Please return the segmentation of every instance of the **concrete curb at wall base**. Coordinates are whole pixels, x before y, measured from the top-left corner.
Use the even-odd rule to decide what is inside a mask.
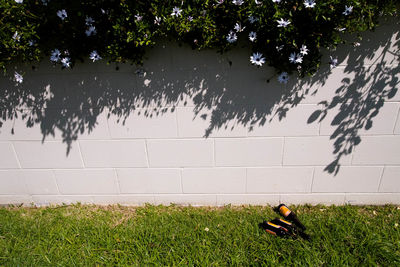
[[[335,194],[314,194],[280,195],[270,194],[266,195],[254,194],[226,194],[222,195],[200,194],[177,195],[173,194],[147,195],[105,195],[101,196],[77,195],[36,195],[32,196],[20,195],[4,195],[0,196],[0,200],[1,206],[24,206],[28,207],[33,206],[39,207],[55,205],[90,204],[99,205],[110,205],[117,204],[130,206],[159,205],[170,205],[172,204],[186,206],[222,206],[229,205],[238,206],[245,205],[268,206],[266,205],[274,206],[281,203],[297,205],[301,204],[320,205],[375,205],[398,204],[400,199],[400,193],[352,194],[339,193]]]

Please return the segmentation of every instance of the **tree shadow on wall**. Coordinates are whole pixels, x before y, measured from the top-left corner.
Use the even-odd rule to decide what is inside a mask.
[[[343,58],[347,58],[347,63],[343,71],[343,76],[336,90],[334,95],[330,101],[320,101],[321,109],[316,110],[308,119],[308,123],[324,120],[329,112],[335,112],[336,114],[330,123],[335,129],[329,138],[334,140],[334,150],[335,160],[325,167],[325,171],[337,174],[340,168],[340,159],[344,156],[351,154],[355,147],[362,141],[360,136],[373,127],[373,119],[377,116],[387,100],[393,99],[397,93],[400,82],[400,31],[392,29],[399,29],[400,25],[399,21],[395,21],[391,26],[378,28],[378,32],[364,34],[363,40],[360,46],[353,52],[338,56]]]
[[[393,26],[379,28],[377,33],[366,33],[360,47],[355,48],[348,46],[334,53],[341,60],[347,61],[340,84],[333,84],[329,82],[331,71],[329,67],[322,67],[315,77],[298,80],[293,79],[285,86],[278,84],[272,70],[268,68],[258,69],[250,65],[248,59],[251,52],[245,48],[220,56],[213,51],[194,52],[185,47],[180,48],[167,43],[151,50],[143,70],[127,64],[120,65],[118,72],[113,65],[105,66],[99,63],[77,64],[73,70],[59,70],[42,62],[34,71],[17,67],[17,71],[25,73],[24,82],[17,86],[10,78],[1,80],[0,95],[0,127],[5,122],[23,118],[28,128],[39,125],[43,140],[60,132],[62,140],[66,143],[67,155],[79,136],[92,132],[98,123],[101,114],[107,112],[109,116],[116,116],[122,125],[129,116],[143,116],[151,118],[175,111],[176,106],[185,106],[193,108],[194,116],[206,120],[209,126],[204,130],[204,137],[212,136],[213,132],[222,129],[233,130],[234,127],[243,126],[252,131],[255,127],[266,126],[274,120],[284,120],[288,111],[309,97],[314,97],[327,86],[335,86],[336,92],[332,99],[320,102],[320,108],[311,114],[307,123],[316,123],[326,119],[328,112],[339,111],[330,124],[336,128],[330,138],[334,140],[334,161],[326,167],[326,171],[336,174],[340,169],[340,158],[351,153],[356,145],[361,142],[360,131],[371,128],[373,120],[387,100],[395,96],[399,82],[399,58],[400,44],[400,32]],[[327,56],[322,61],[328,66]]]

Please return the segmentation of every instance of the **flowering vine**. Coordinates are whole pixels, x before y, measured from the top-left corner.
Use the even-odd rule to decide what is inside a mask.
[[[217,48],[219,52],[224,52],[239,44],[243,44],[251,47],[250,64],[260,68],[269,65],[276,69],[279,83],[287,83],[291,74],[296,73],[301,77],[315,72],[321,64],[321,56],[320,49],[334,47],[344,42],[343,33],[356,33],[374,28],[381,16],[388,15],[397,16],[398,0],[361,0],[217,0],[165,0],[143,1],[118,0],[108,1],[104,0],[62,1],[43,0],[39,1],[5,0],[0,3],[0,67],[4,69],[12,62],[48,60],[64,68],[72,68],[77,60],[88,59],[95,62],[105,59],[111,62],[122,62],[129,61],[141,65],[146,48],[167,37],[191,45],[194,49]],[[23,74],[15,72],[14,79],[18,84],[23,82]],[[338,58],[331,54],[330,67],[335,67],[338,63]]]

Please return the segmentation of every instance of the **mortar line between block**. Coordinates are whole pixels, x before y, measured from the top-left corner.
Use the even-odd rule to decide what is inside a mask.
[[[53,175],[55,182],[58,194],[58,195],[62,195],[61,194],[58,183],[56,176],[55,170],[53,168],[51,171]]]
[[[178,111],[179,107],[176,107],[175,110],[174,114],[175,112],[176,131],[177,137],[179,138],[180,136],[178,122]]]
[[[119,177],[118,174],[117,169],[113,169],[115,174],[116,183],[117,185],[117,190],[119,196],[121,193],[120,185],[119,181]]]
[[[181,194],[184,194],[183,189],[183,173],[182,175],[183,171],[183,168],[181,168],[179,172],[180,176],[180,188]]]
[[[282,150],[281,162],[281,166],[283,166],[284,157],[285,147],[286,137],[283,137]]]
[[[19,159],[15,149],[14,144],[15,143],[11,142],[11,146],[15,157],[18,165],[19,169],[22,169],[22,167]]]
[[[148,152],[147,139],[144,140],[145,144],[145,150],[146,160],[147,168],[149,168],[149,157]]]
[[[354,165],[353,164],[355,151],[357,148],[358,147],[354,147],[351,152],[350,157],[350,164],[349,162],[350,165],[348,166],[356,166]]]
[[[214,138],[213,141],[213,167],[216,167],[216,142]]]
[[[215,169],[225,169],[227,168],[238,169],[249,168],[247,169],[280,168],[302,168],[321,167],[326,167],[326,165],[318,164],[313,165],[309,164],[305,165],[286,165],[282,166],[279,164],[275,165],[271,165],[259,166],[254,165],[250,166],[237,166],[231,165],[215,166]],[[154,166],[150,169],[160,169],[179,170],[180,168],[185,169],[208,169],[214,167],[210,165],[203,165],[201,166],[188,166],[184,167],[178,166],[171,167],[165,166]],[[98,169],[103,170],[113,170],[114,168],[123,169],[149,169],[145,166],[140,167],[136,166],[122,166],[104,167],[100,166],[100,167],[95,166],[93,167],[86,167],[85,170],[94,170]],[[31,167],[27,168],[23,168],[22,170],[32,171],[37,170],[48,170],[67,171],[74,170],[81,171],[82,169],[81,167],[61,168],[53,168],[47,167],[43,168],[39,167]],[[370,164],[364,164],[346,165],[342,164],[341,166],[344,168],[355,167],[382,167],[382,164],[372,163]],[[18,168],[2,168],[1,171],[13,171],[18,170]],[[384,166],[393,167],[398,167],[398,164],[388,164]]]
[[[81,160],[82,164],[82,168],[83,168],[87,167],[85,165],[84,159],[81,148],[79,139],[77,142],[79,153]]]
[[[313,193],[313,188],[315,173],[315,167],[313,168],[312,177],[311,184],[310,193]]]
[[[112,138],[109,122],[109,117],[107,114],[106,119],[106,121],[108,134],[109,140],[112,140]],[[108,108],[107,107],[107,111],[110,115],[110,112]]]
[[[383,166],[380,177],[378,186],[377,193],[381,192],[380,191],[383,177],[386,167],[387,166]]]
[[[322,136],[321,135],[322,121],[318,122],[319,126],[318,124],[318,136]]]
[[[206,138],[202,137],[168,137],[164,138],[156,137],[138,137],[116,138],[109,139],[99,138],[93,138],[89,139],[81,138],[80,141],[87,141],[92,142],[96,141],[119,142],[138,141],[142,140],[159,141],[178,141],[187,140],[194,141],[214,139],[215,140],[236,140],[247,139],[252,140],[275,139],[279,139],[283,137],[288,138],[305,138],[324,137],[328,138],[332,136],[329,134],[314,135],[309,134],[305,135],[272,135],[246,136],[215,136]],[[366,137],[388,137],[393,136],[393,132],[388,132],[390,133],[368,134],[363,133],[359,135],[361,138]],[[14,139],[11,141],[16,142],[24,143],[31,142],[41,142],[41,140],[35,139]],[[52,140],[44,141],[44,143],[59,143],[63,141],[60,139],[56,139]],[[3,140],[2,142],[9,141],[7,140]],[[399,124],[400,122],[400,114],[399,116]],[[73,142],[78,142],[77,140]]]
[[[245,194],[249,193],[248,192],[248,168],[245,168]]]
[[[397,117],[394,125],[392,133],[395,134],[395,130],[398,123],[400,123],[400,105],[397,112]]]

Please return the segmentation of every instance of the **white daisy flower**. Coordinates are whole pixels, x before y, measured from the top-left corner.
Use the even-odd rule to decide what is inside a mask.
[[[161,17],[157,17],[157,15],[154,20],[154,24],[159,25],[160,25],[161,21],[162,21]]]
[[[258,5],[262,5],[262,1],[255,0],[255,4]]]
[[[174,7],[172,12],[171,15],[172,16],[177,16],[175,17],[181,16],[182,10],[180,8],[176,7]]]
[[[344,12],[342,14],[346,15],[346,16],[350,14],[351,12],[352,14],[353,6],[349,6],[349,8],[346,4]]]
[[[144,17],[138,14],[136,14],[135,17],[136,21],[141,21],[143,18]]]
[[[215,5],[219,5],[224,3],[224,0],[217,0],[217,4]]]
[[[51,53],[50,61],[51,60],[53,62],[57,62],[61,60],[61,53],[58,49],[54,49]]]
[[[57,10],[57,15],[61,20],[65,20],[63,19],[67,18],[67,13],[65,9],[63,9],[58,11]]]
[[[188,19],[187,17],[188,21],[192,22],[193,21],[193,17],[192,16],[188,16]]]
[[[236,23],[234,27],[234,30],[237,32],[241,32],[247,27],[242,27],[240,23]]]
[[[300,54],[304,55],[303,56],[308,54],[308,51],[310,50],[308,50],[306,45],[302,45],[302,47],[300,49]]]
[[[287,27],[291,22],[289,20],[285,20],[282,18],[279,20],[277,20],[278,24],[278,27]]]
[[[297,54],[294,52],[290,54],[289,59],[290,63],[296,63]]]
[[[21,84],[23,81],[23,76],[17,72],[15,70],[14,77],[14,78],[16,82]]]
[[[297,63],[301,64],[303,61],[303,56],[299,54],[297,54],[295,61],[295,63]]]
[[[329,60],[330,68],[332,69],[336,67],[337,67],[338,63],[338,61],[337,57],[335,58],[334,59],[331,55],[330,58],[330,62]]]
[[[61,62],[64,68],[65,66],[66,68],[70,67],[71,62],[69,57],[66,57],[61,59]]]
[[[235,32],[234,31],[230,31],[227,37],[228,38],[226,38],[229,43],[233,43],[237,40],[237,36]]]
[[[15,2],[20,4],[23,3],[23,0],[15,0]]]
[[[261,66],[265,63],[265,59],[262,54],[257,52],[258,53],[254,53],[252,54],[254,55],[250,56],[250,60],[252,64],[259,66]]]
[[[279,45],[281,46],[276,46],[276,49],[279,53],[279,51],[283,50],[284,46],[285,45]]]
[[[315,0],[305,0],[304,2],[304,6],[307,8],[314,8],[316,4]]]
[[[248,17],[250,23],[252,24],[258,21],[259,19],[251,15],[251,16]]]
[[[251,31],[249,34],[249,40],[253,42],[256,40],[257,36],[256,32]]]
[[[96,35],[97,31],[95,27],[96,26],[89,26],[89,27],[85,32],[87,36],[89,36]]]
[[[85,19],[85,23],[87,26],[91,26],[94,22],[94,19],[90,17],[87,16]]]
[[[95,50],[91,52],[90,55],[90,59],[94,60],[92,61],[94,62],[102,59],[96,50]]]
[[[272,0],[272,2],[276,3],[280,3],[282,1],[280,0]]]
[[[287,72],[282,72],[278,77],[278,81],[281,83],[287,84],[287,83],[289,80],[289,76]]]
[[[19,42],[21,37],[18,33],[17,31],[16,31],[13,36],[12,38],[15,42]]]
[[[232,3],[236,5],[240,5],[239,6],[243,4],[244,2],[244,0],[232,0]]]

